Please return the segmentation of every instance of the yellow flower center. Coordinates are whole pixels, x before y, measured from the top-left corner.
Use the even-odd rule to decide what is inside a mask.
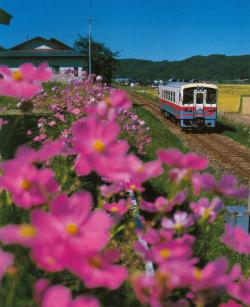
[[[158,272],[156,272],[155,276],[158,282],[162,284],[166,284],[167,280],[168,282],[168,277],[166,273]]]
[[[22,81],[23,80],[23,76],[21,72],[18,70],[13,72],[12,73],[12,79],[16,81]]]
[[[101,268],[101,261],[100,257],[96,256],[94,257],[92,257],[89,262],[91,266],[93,266],[95,268]]]
[[[175,226],[176,231],[181,231],[183,229],[183,225],[179,223],[176,223]]]
[[[144,166],[143,165],[139,167],[138,166],[137,173],[143,173],[144,171]]]
[[[105,101],[107,107],[111,107],[112,105],[111,101],[109,97],[105,97],[104,101]]]
[[[105,144],[101,141],[100,140],[96,140],[93,144],[93,148],[96,152],[101,153],[105,151]]]
[[[47,264],[51,265],[55,264],[55,260],[51,257],[47,257],[46,260]]]
[[[110,211],[114,213],[118,212],[118,208],[116,207],[112,207],[111,206]]]
[[[73,223],[71,223],[66,226],[66,230],[67,234],[72,235],[72,236],[77,234],[79,229],[77,228],[79,227],[75,224]]]
[[[195,269],[193,274],[195,279],[197,280],[201,280],[202,278],[202,271],[199,269],[197,268]]]
[[[26,179],[23,179],[20,184],[21,188],[24,190],[30,190],[32,186],[31,182]]]
[[[162,249],[159,254],[160,254],[161,257],[165,259],[169,258],[170,256],[170,251],[166,248],[164,249]]]
[[[205,209],[202,216],[203,216],[204,219],[207,219],[210,215],[212,210],[209,208],[205,208]]]
[[[22,237],[29,238],[35,237],[37,230],[36,232],[36,228],[29,224],[24,224],[20,226],[20,234]]]
[[[134,191],[136,191],[137,187],[136,189],[136,185],[132,184],[131,186],[130,184],[130,189]]]

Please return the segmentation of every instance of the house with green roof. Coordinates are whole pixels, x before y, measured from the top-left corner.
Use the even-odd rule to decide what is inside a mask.
[[[8,65],[10,68],[15,69],[21,65],[28,62],[32,63],[36,66],[43,62],[47,62],[49,66],[53,69],[54,73],[58,73],[69,69],[73,69],[76,76],[81,72],[86,64],[87,59],[86,56],[80,53],[71,47],[60,41],[54,38],[48,39],[41,37],[36,37],[26,41],[11,48],[2,50],[0,52],[0,65]]]

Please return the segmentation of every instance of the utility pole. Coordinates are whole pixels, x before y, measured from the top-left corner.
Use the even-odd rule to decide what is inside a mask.
[[[89,75],[93,74],[92,73],[92,45],[91,46],[92,40],[92,15],[91,17],[92,9],[92,4],[91,0],[89,1],[90,15],[88,19],[88,28],[89,36],[88,34],[89,38]]]

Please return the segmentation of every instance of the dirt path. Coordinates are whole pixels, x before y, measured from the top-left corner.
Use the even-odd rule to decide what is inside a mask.
[[[231,173],[238,177],[244,184],[249,184],[250,174],[250,150],[244,146],[223,135],[215,132],[211,133],[207,132],[192,132],[184,131],[173,122],[164,118],[159,109],[159,105],[150,99],[144,97],[139,94],[129,92],[129,97],[134,101],[143,106],[157,117],[167,129],[171,131],[181,139],[188,148],[209,158],[210,163],[213,167],[222,169],[226,173]]]

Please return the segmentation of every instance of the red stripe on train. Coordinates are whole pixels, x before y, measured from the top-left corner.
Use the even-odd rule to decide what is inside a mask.
[[[189,108],[189,111],[192,111],[196,109],[194,106],[189,106],[191,107],[187,106],[188,107],[182,106],[176,105],[176,104],[167,100],[160,98],[160,102],[161,101],[166,104],[178,110],[185,111],[185,109]],[[217,110],[217,108],[216,107],[208,107],[207,106],[203,108],[205,110],[203,111],[212,112],[216,112]],[[209,111],[211,110],[211,108],[213,109],[213,111]]]

